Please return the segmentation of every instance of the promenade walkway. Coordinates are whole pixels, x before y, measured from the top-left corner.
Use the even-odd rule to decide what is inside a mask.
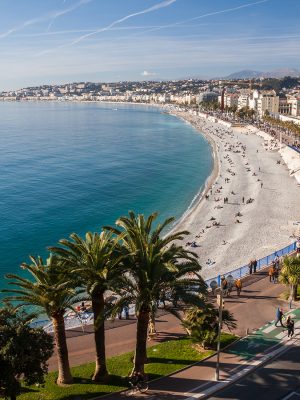
[[[282,306],[286,313],[291,312],[296,323],[296,333],[300,326],[300,309],[289,310],[286,301],[279,300],[278,296],[285,289],[283,285],[270,283],[266,271],[262,271],[248,277],[244,281],[244,287],[239,298],[234,291],[230,297],[225,299],[225,307],[234,313],[238,325],[234,332],[243,338],[249,332],[248,336],[232,345],[221,353],[221,362],[220,377],[223,382],[217,384],[214,380],[216,361],[216,355],[170,376],[151,382],[149,392],[143,397],[154,399],[188,399],[203,398],[205,392],[211,388],[215,389],[220,385],[224,385],[229,378],[257,363],[270,352],[277,351],[283,346],[282,341],[286,341],[286,332],[281,328],[275,328],[274,323],[275,313],[278,306]],[[127,351],[133,350],[135,346],[136,327],[135,320],[123,320],[107,323],[106,340],[108,357]],[[68,331],[68,346],[70,354],[70,361],[72,365],[82,364],[89,361],[93,361],[95,354],[92,327],[87,327],[85,333],[79,330]],[[185,334],[178,320],[170,314],[164,314],[157,319],[158,341],[174,339]],[[124,393],[115,393],[104,398],[112,400],[124,399]],[[56,360],[54,356],[51,360],[52,370],[56,368]],[[155,344],[157,341],[150,341],[149,345]]]
[[[226,306],[234,312],[240,325],[238,331],[254,328],[257,323],[256,329],[230,346],[221,353],[220,382],[215,382],[216,355],[178,372],[150,383],[148,394],[137,396],[153,400],[164,399],[176,400],[183,399],[187,400],[207,398],[217,389],[221,389],[231,381],[237,379],[244,373],[257,366],[263,361],[267,361],[270,356],[283,351],[294,343],[295,339],[287,339],[287,330],[280,327],[275,327],[274,315],[278,305],[285,306],[286,316],[291,314],[295,322],[295,334],[300,331],[300,308],[288,310],[286,304],[278,300],[277,296],[284,289],[281,285],[269,283],[268,278],[263,273],[249,277],[244,293],[239,299],[234,295],[228,300]],[[123,392],[106,397],[106,399],[120,400],[125,398]]]

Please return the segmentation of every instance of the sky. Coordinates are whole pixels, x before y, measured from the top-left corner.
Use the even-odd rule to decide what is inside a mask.
[[[240,70],[247,69],[266,71],[284,67],[300,69],[300,0],[0,0],[0,90],[8,90],[43,84],[56,84],[79,81],[106,82],[129,80],[145,80],[176,79],[192,77],[206,78],[221,77]]]

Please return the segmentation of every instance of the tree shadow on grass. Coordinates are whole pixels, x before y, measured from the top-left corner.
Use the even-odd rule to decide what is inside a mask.
[[[166,358],[152,357],[148,357],[148,364],[153,363],[168,364],[185,365],[189,365],[194,363],[198,361],[196,360],[187,360],[171,358]]]
[[[128,380],[126,377],[122,377],[117,375],[110,374],[108,378],[103,382],[94,382],[91,378],[73,377],[73,382],[74,384],[85,385],[110,385],[114,386],[121,387],[127,386]]]

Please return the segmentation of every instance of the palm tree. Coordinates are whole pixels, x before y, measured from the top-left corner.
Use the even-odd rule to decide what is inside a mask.
[[[107,378],[108,374],[106,364],[104,319],[105,321],[105,291],[116,288],[117,282],[122,275],[121,258],[116,252],[119,239],[113,238],[111,233],[103,231],[101,234],[88,232],[84,239],[74,233],[70,235],[71,240],[64,239],[59,241],[62,247],[50,247],[50,251],[58,255],[65,265],[77,279],[78,284],[84,286],[86,291],[91,299],[94,316],[94,334],[96,350],[96,362],[95,371],[92,379],[95,381],[100,381]]]
[[[187,330],[188,334],[196,341],[201,343],[204,349],[208,346],[212,346],[214,344],[218,334],[218,326],[219,310],[215,308],[213,304],[207,303],[203,308],[193,307],[187,310],[184,315],[182,322],[183,327]],[[224,309],[222,311],[222,323],[227,326],[229,330],[236,327],[236,321],[233,316],[228,310]]]
[[[183,302],[190,304],[203,305],[203,301],[200,296],[192,291],[192,285],[200,293],[206,292],[206,285],[198,275],[196,279],[185,278],[189,272],[198,272],[201,268],[195,254],[182,248],[173,242],[182,240],[187,232],[180,232],[168,235],[162,238],[160,236],[164,228],[175,219],[171,217],[152,230],[153,221],[157,218],[157,213],[153,213],[145,220],[143,215],[136,215],[131,211],[128,217],[122,217],[116,221],[116,225],[122,229],[106,227],[116,234],[121,236],[122,249],[124,257],[123,261],[129,272],[128,276],[123,278],[127,293],[120,302],[134,302],[136,307],[137,321],[136,344],[134,363],[132,374],[144,373],[144,365],[147,359],[146,345],[148,325],[153,302],[157,301],[161,292],[174,292]]]
[[[297,288],[300,281],[300,258],[296,257],[285,257],[283,260],[283,265],[280,274],[279,280],[283,283],[290,286],[290,299],[297,300]]]
[[[7,274],[5,278],[12,279],[9,284],[17,287],[17,289],[9,289],[2,291],[15,294],[8,297],[8,301],[15,301],[20,302],[19,307],[35,306],[40,314],[45,312],[51,320],[53,324],[54,336],[57,352],[58,364],[58,375],[57,384],[69,384],[73,381],[69,365],[67,344],[65,330],[64,315],[67,309],[72,309],[72,305],[79,299],[77,297],[78,291],[72,287],[72,283],[62,272],[61,266],[56,257],[50,256],[45,265],[42,258],[30,256],[32,264],[23,263],[21,267],[29,272],[32,276],[33,280],[26,279],[14,274]]]

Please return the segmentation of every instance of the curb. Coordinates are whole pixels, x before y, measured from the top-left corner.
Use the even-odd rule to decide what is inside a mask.
[[[226,380],[215,384],[211,380],[212,387],[205,390],[199,393],[196,393],[186,398],[186,400],[203,399],[209,399],[210,396],[232,385],[238,381],[254,371],[271,360],[284,353],[290,349],[290,348],[298,339],[299,334],[296,334],[293,340],[289,341],[286,340],[286,337],[272,347],[279,347],[272,352],[272,353],[262,356],[259,360],[255,360],[249,363],[245,362],[240,365],[240,368],[244,368],[242,370],[236,373]],[[247,363],[247,368],[242,367]]]
[[[181,369],[175,371],[163,376],[154,379],[150,381],[149,380],[149,384],[163,379],[169,377],[178,373],[186,370],[194,366],[202,363],[202,362],[207,360],[213,357],[217,354],[216,350],[214,353],[204,358],[199,361],[197,361]],[[98,396],[90,399],[91,400],[99,400],[104,399],[115,394],[120,394],[126,392],[127,389],[123,389],[118,391],[117,391]],[[231,343],[224,347],[221,351],[223,351],[228,348],[232,345],[243,339],[243,337],[239,337]]]

